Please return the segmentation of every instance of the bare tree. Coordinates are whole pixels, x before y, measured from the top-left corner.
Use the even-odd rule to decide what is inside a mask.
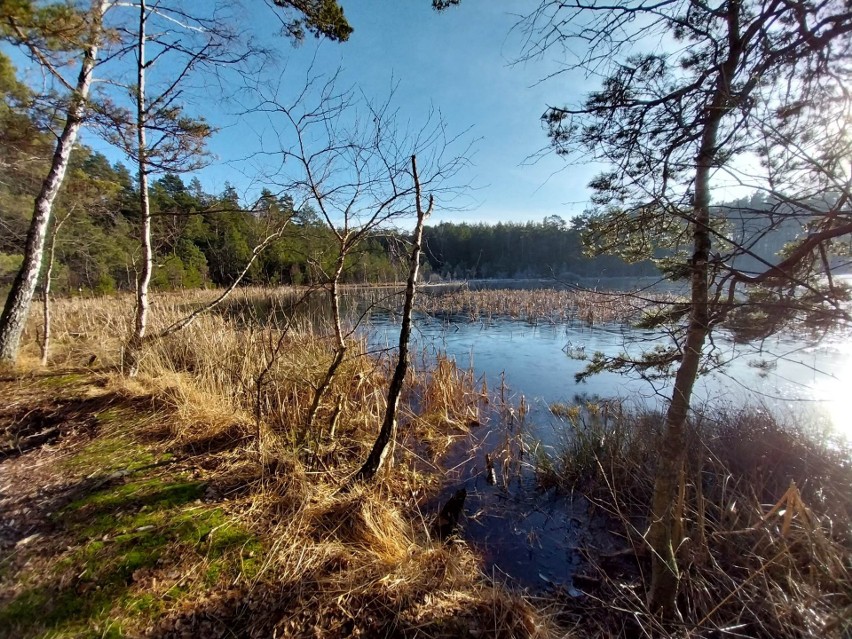
[[[246,72],[246,64],[261,57],[263,52],[239,37],[235,30],[235,18],[209,9],[193,13],[180,2],[158,2],[149,6],[145,0],[138,0],[137,4],[125,5],[137,12],[136,24],[126,26],[123,30],[135,38],[135,84],[129,84],[136,112],[115,105],[107,96],[99,104],[99,120],[108,138],[137,163],[140,207],[140,243],[142,252],[137,279],[133,332],[128,341],[123,361],[125,372],[134,376],[138,370],[141,350],[148,333],[149,311],[149,287],[154,265],[155,252],[152,241],[152,215],[149,198],[149,176],[155,172],[177,173],[198,169],[206,163],[205,142],[214,131],[203,118],[190,118],[179,103],[186,96],[188,80],[199,73],[215,73],[226,67]],[[158,333],[155,337],[169,335],[189,325],[200,315],[218,306],[239,284],[258,256],[270,243],[281,236],[288,222],[288,218],[267,225],[267,234],[254,249],[244,269],[225,291],[213,301]],[[160,73],[153,92],[149,75],[159,68],[167,70]]]
[[[422,195],[415,155],[411,157],[411,164],[417,220],[413,236],[409,264],[409,272],[406,285],[404,305],[399,336],[399,348],[396,366],[388,388],[387,403],[382,426],[372,449],[367,459],[354,477],[352,481],[368,481],[374,478],[383,466],[388,455],[392,453],[397,431],[397,409],[409,363],[409,345],[411,334],[412,319],[422,248],[423,231],[425,223],[432,211],[435,200],[430,196],[427,208],[423,208]]]
[[[356,327],[346,328],[341,307],[341,285],[344,274],[357,247],[375,231],[411,213],[411,199],[416,189],[408,165],[413,155],[425,157],[427,169],[421,183],[436,194],[447,197],[457,195],[459,190],[448,182],[466,162],[465,152],[456,155],[454,147],[460,136],[448,137],[442,121],[434,113],[426,125],[413,132],[402,128],[389,100],[375,105],[351,90],[338,90],[336,74],[328,78],[312,77],[310,70],[301,92],[288,101],[281,95],[287,83],[283,77],[277,87],[254,87],[260,98],[259,110],[268,114],[272,131],[278,132],[272,148],[263,154],[278,157],[283,170],[266,178],[293,193],[299,192],[316,209],[335,239],[336,251],[325,264],[316,259],[313,266],[321,273],[331,306],[334,352],[332,360],[316,386],[305,424],[308,432],[312,430],[324,398],[346,358],[349,346],[347,341]]]
[[[145,1],[136,4],[109,0],[91,0],[86,8],[80,8],[77,2],[38,3],[26,1],[0,5],[0,37],[11,41],[28,54],[50,80],[68,94],[64,108],[65,122],[56,144],[49,171],[35,200],[34,213],[27,238],[23,263],[9,293],[0,321],[0,362],[11,363],[16,359],[42,263],[53,204],[64,179],[71,151],[89,112],[91,89],[102,46],[111,46],[104,62],[114,63],[146,42],[144,27],[147,14],[156,13],[172,25],[185,28],[184,37],[208,30],[217,21],[194,18],[188,11],[186,3],[156,3],[146,9]],[[296,40],[304,39],[306,32],[337,41],[346,41],[352,30],[336,0],[275,0],[274,5],[289,11],[289,17],[279,16],[285,34]],[[210,60],[214,57],[207,47],[193,50],[182,45],[180,37],[168,39],[174,34],[166,28],[162,51],[180,52],[190,59],[160,96],[144,104],[144,72],[156,59],[139,57],[137,100],[139,115],[151,131],[157,117],[177,115],[174,104],[182,91],[178,87],[192,68],[202,59]],[[145,248],[150,222],[142,221],[143,260],[132,346],[145,331],[147,304],[147,283],[150,279],[150,250]],[[138,140],[142,164],[151,163],[156,153],[168,158],[168,135],[163,135],[159,143],[146,141],[142,135]],[[109,25],[105,17],[115,9],[139,9],[141,18],[138,32],[125,28],[119,18]],[[63,76],[69,51],[80,58],[80,69],[75,83]],[[172,125],[189,124],[189,120],[172,117]],[[113,107],[107,102],[99,107],[102,115]],[[215,7],[206,7],[208,15],[216,15]],[[226,57],[233,59],[239,53],[227,52]]]

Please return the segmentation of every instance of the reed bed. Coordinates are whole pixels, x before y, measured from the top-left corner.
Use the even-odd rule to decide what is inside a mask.
[[[489,392],[467,371],[441,356],[411,372],[401,407],[400,437],[393,464],[374,486],[339,491],[365,457],[381,422],[392,357],[367,353],[364,341],[351,337],[346,360],[325,396],[313,429],[304,427],[310,402],[334,351],[320,293],[297,289],[246,289],[175,336],[154,340],[145,347],[138,378],[129,381],[119,374],[123,341],[129,336],[133,299],[129,296],[63,299],[56,301],[52,368],[89,370],[99,387],[146,401],[159,416],[157,436],[208,482],[230,516],[257,536],[263,551],[251,576],[182,600],[144,628],[144,617],[125,621],[139,633],[160,637],[203,636],[204,623],[243,628],[245,636],[565,637],[570,627],[582,627],[581,636],[758,636],[763,637],[848,636],[852,596],[849,572],[852,547],[850,450],[835,442],[820,442],[796,425],[782,424],[759,411],[695,412],[683,475],[680,623],[663,627],[644,605],[648,558],[643,539],[661,421],[659,415],[628,410],[618,403],[588,402],[550,407],[567,432],[563,444],[550,452],[537,446],[537,476],[542,486],[583,493],[623,531],[630,554],[614,559],[587,549],[591,567],[582,599],[535,601],[483,579],[476,555],[459,539],[446,545],[431,537],[432,513],[423,510],[441,484],[440,459],[453,441],[479,422]],[[651,302],[603,294],[544,291],[462,291],[423,302],[429,312],[459,314],[481,319],[505,316],[535,321],[620,322],[641,314]],[[150,332],[154,334],[217,295],[213,291],[155,294]],[[26,333],[24,365],[35,365],[40,319],[34,315]],[[507,421],[524,421],[526,406],[510,407],[500,386],[498,406]]]
[[[377,485],[339,491],[366,456],[380,425],[392,363],[390,356],[367,355],[365,343],[353,337],[345,361],[325,397],[311,432],[304,426],[313,393],[333,356],[331,334],[323,330],[323,318],[295,307],[305,291],[244,289],[184,330],[146,344],[136,379],[125,379],[120,372],[122,346],[130,331],[133,299],[129,296],[56,300],[52,368],[89,370],[99,386],[122,396],[142,398],[162,416],[156,433],[196,476],[203,476],[228,515],[258,538],[263,554],[251,560],[260,567],[238,581],[186,595],[154,621],[137,615],[121,621],[134,632],[157,637],[204,636],[209,628],[240,628],[240,636],[409,636],[550,637],[565,636],[548,607],[490,582],[480,574],[478,557],[463,542],[443,543],[430,535],[433,513],[422,510],[439,486],[439,459],[453,438],[478,419],[480,392],[471,373],[443,357],[411,374],[403,400],[396,463],[383,472]],[[153,295],[151,334],[155,333],[216,296],[211,290]],[[26,334],[24,364],[35,361],[41,319],[34,316]],[[200,567],[177,567],[197,574]]]
[[[825,439],[817,430],[803,428],[800,421],[785,423],[758,409],[696,411],[689,428],[690,451],[684,463],[680,504],[682,540],[677,550],[682,571],[678,604],[682,617],[676,631],[686,637],[744,636],[773,638],[800,637],[847,637],[852,629],[852,576],[849,569],[852,558],[852,493],[852,455],[847,443]],[[644,595],[650,558],[643,540],[662,419],[661,415],[625,409],[621,404],[591,402],[570,407],[561,405],[552,411],[568,428],[563,443],[548,455],[540,451],[537,472],[541,484],[583,493],[624,532],[631,559],[589,554],[597,569],[588,575],[597,585],[594,603],[566,615],[588,621],[591,635],[605,636],[625,632],[658,635],[668,632],[645,608]]]
[[[460,317],[472,321],[488,321],[498,318],[511,318],[533,323],[554,323],[579,322],[590,326],[598,324],[633,322],[641,317],[642,313],[657,305],[670,302],[674,299],[667,295],[660,295],[652,298],[623,293],[600,292],[584,290],[555,290],[551,289],[523,290],[498,289],[492,290],[472,290],[462,289],[434,295],[422,295],[419,302],[421,310],[437,317]]]

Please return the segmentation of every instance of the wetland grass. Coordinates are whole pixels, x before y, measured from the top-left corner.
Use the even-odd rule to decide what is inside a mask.
[[[852,583],[849,564],[852,559],[852,494],[852,467],[848,443],[827,440],[815,429],[804,428],[801,421],[782,423],[762,409],[730,410],[696,410],[689,426],[689,452],[683,464],[679,505],[681,532],[677,550],[681,568],[679,599],[680,632],[687,637],[722,636],[729,633],[753,637],[847,637],[852,629]],[[573,406],[561,405],[550,408],[566,425],[564,441],[551,453],[539,452],[537,476],[542,485],[583,494],[624,533],[628,554],[617,557],[588,553],[596,569],[587,573],[598,598],[586,601],[581,615],[595,628],[588,633],[600,636],[630,632],[653,635],[670,632],[645,607],[644,594],[649,558],[644,536],[662,418],[657,414],[626,409],[620,404],[590,402]]]
[[[643,539],[661,418],[607,402],[552,405],[551,412],[566,431],[564,444],[553,450],[518,443],[536,459],[540,485],[583,494],[624,533],[626,554],[604,556],[589,547],[584,595],[532,599],[482,577],[478,555],[462,541],[444,544],[429,535],[435,513],[423,509],[442,484],[441,457],[465,429],[486,421],[484,405],[522,423],[526,407],[510,405],[503,383],[489,394],[484,382],[444,358],[422,363],[406,380],[395,466],[383,471],[381,483],[341,493],[339,488],[365,458],[380,423],[391,360],[353,338],[345,363],[323,403],[314,429],[304,427],[311,396],[334,351],[322,309],[293,312],[304,291],[247,289],[182,332],[148,344],[137,379],[120,376],[121,346],[130,329],[131,296],[56,301],[53,357],[47,370],[38,368],[37,319],[29,325],[21,369],[0,382],[9,403],[0,417],[8,430],[30,422],[59,425],[59,439],[3,463],[6,477],[19,482],[15,503],[43,513],[46,524],[32,524],[40,537],[17,546],[0,564],[0,637],[224,636],[238,628],[241,636],[565,637],[576,636],[682,636],[841,637],[850,633],[850,469],[848,448],[819,443],[804,432],[754,411],[695,412],[684,468],[680,504],[682,516],[680,623],[663,627],[644,604],[647,553]],[[165,325],[214,296],[214,292],[156,294],[153,321]],[[504,315],[552,318],[534,295]],[[477,313],[503,314],[499,295],[483,297]],[[515,444],[508,442],[492,456],[505,472]],[[620,321],[638,310],[627,304],[605,321]],[[568,296],[548,311],[563,314]]]
[[[423,311],[432,315],[465,318],[470,321],[488,321],[499,318],[509,318],[534,323],[555,323],[578,322],[589,326],[612,323],[628,323],[637,320],[643,312],[656,305],[670,302],[673,298],[668,295],[657,295],[652,298],[624,293],[601,292],[576,289],[567,290],[551,289],[522,290],[510,289],[475,290],[460,289],[438,294],[425,294],[421,296],[420,306]]]
[[[477,555],[461,540],[446,544],[430,536],[432,514],[422,507],[440,486],[439,459],[451,439],[476,419],[480,393],[471,374],[445,359],[411,374],[406,386],[395,465],[382,472],[382,482],[343,493],[338,489],[363,461],[380,424],[390,366],[388,358],[366,354],[364,343],[355,339],[310,432],[304,425],[310,397],[334,350],[319,321],[293,322],[286,305],[296,298],[289,292],[273,297],[252,289],[236,293],[230,305],[202,317],[186,330],[147,345],[135,379],[120,376],[120,350],[132,317],[131,296],[57,300],[53,358],[49,369],[37,370],[36,320],[29,327],[21,370],[6,380],[4,391],[27,416],[43,404],[69,401],[83,427],[69,430],[48,449],[37,450],[39,474],[30,473],[31,458],[22,454],[6,474],[32,486],[32,494],[21,490],[26,508],[54,513],[38,542],[18,546],[0,569],[0,637],[168,637],[267,636],[565,637],[548,608],[483,577]],[[214,292],[155,295],[152,320],[163,327]],[[53,482],[52,494],[68,494],[67,506],[39,505],[40,481]],[[72,371],[75,384],[57,383]]]

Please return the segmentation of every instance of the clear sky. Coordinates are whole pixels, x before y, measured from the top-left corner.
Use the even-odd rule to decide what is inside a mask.
[[[597,88],[598,78],[588,78],[578,71],[554,74],[560,68],[559,51],[548,52],[549,58],[516,63],[522,52],[522,33],[513,29],[522,13],[536,6],[528,0],[468,0],[440,14],[432,10],[430,0],[341,0],[355,33],[343,44],[309,38],[298,48],[280,34],[281,24],[268,0],[220,1],[226,12],[239,13],[249,36],[275,53],[262,72],[267,80],[292,79],[295,92],[311,63],[315,72],[331,74],[340,69],[339,85],[355,87],[371,100],[382,102],[396,85],[393,104],[414,129],[426,120],[430,110],[439,110],[450,134],[463,134],[472,142],[471,165],[458,180],[473,187],[459,210],[436,210],[431,221],[487,222],[540,220],[554,214],[567,219],[585,210],[589,197],[588,182],[601,167],[577,162],[571,164],[546,151],[548,141],[539,119],[547,107],[579,103],[587,93]],[[262,137],[277,134],[259,114],[238,115],[246,103],[239,79],[225,75],[225,82],[213,82],[200,76],[193,79],[183,98],[190,114],[202,115],[218,130],[209,143],[214,162],[197,174],[207,192],[219,193],[230,183],[250,202],[264,185],[257,178]],[[82,141],[107,155],[113,161],[128,161],[90,131],[84,131]],[[750,189],[726,186],[721,178],[714,181],[716,200],[722,201],[745,195]],[[150,71],[149,82],[156,87],[157,73],[174,76],[165,64],[158,63]],[[128,74],[127,83],[133,82],[132,64],[118,72]],[[198,0],[172,0],[196,9]],[[645,43],[665,50],[667,44],[658,40]],[[24,68],[23,56],[12,53],[14,62]],[[114,78],[116,69],[103,69],[101,73]],[[76,68],[69,67],[69,76],[73,81]],[[134,19],[133,14],[120,14],[123,19]],[[118,6],[116,11],[133,11]]]
[[[324,73],[341,68],[341,85],[357,85],[367,97],[380,101],[387,96],[394,81],[399,84],[393,101],[404,117],[414,123],[424,121],[430,108],[440,109],[450,132],[460,133],[469,129],[468,137],[475,141],[471,165],[463,179],[475,187],[462,211],[436,211],[432,221],[448,220],[476,222],[540,220],[547,215],[571,216],[582,211],[589,195],[585,185],[596,170],[583,166],[566,167],[565,162],[551,154],[530,165],[529,158],[548,144],[539,119],[547,105],[575,101],[595,85],[578,74],[562,75],[541,84],[539,80],[557,67],[543,60],[513,66],[520,52],[520,41],[510,33],[519,12],[531,3],[470,0],[442,14],[433,11],[429,0],[385,1],[343,0],[342,4],[354,31],[348,42],[340,44],[309,39],[298,48],[277,34],[280,27],[261,0],[244,0],[252,32],[259,41],[278,52],[276,63],[265,70],[270,77],[277,77],[283,69],[294,77],[316,57],[313,68]],[[194,108],[220,129],[209,145],[217,160],[198,174],[206,190],[220,192],[227,181],[250,196],[249,169],[238,161],[259,148],[258,129],[265,124],[258,118],[236,115],[237,105],[221,99],[212,89],[205,99],[196,98]],[[107,150],[88,133],[83,140],[103,151]],[[114,152],[107,153],[111,159],[118,159]]]

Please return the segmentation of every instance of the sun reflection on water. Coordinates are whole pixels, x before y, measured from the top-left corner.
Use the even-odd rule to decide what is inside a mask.
[[[822,402],[825,410],[833,425],[835,432],[844,437],[847,441],[852,442],[852,344],[847,342],[837,345],[836,357],[840,361],[836,361],[833,375],[824,378],[813,385],[813,392],[814,398]]]

